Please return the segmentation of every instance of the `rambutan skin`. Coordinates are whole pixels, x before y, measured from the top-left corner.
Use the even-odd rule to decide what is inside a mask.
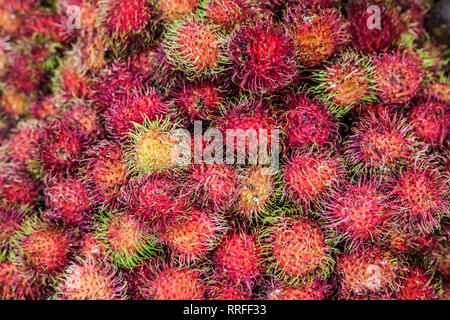
[[[270,93],[289,85],[294,79],[297,73],[297,65],[295,59],[295,51],[292,39],[288,36],[283,28],[275,25],[271,22],[261,22],[253,25],[243,24],[236,28],[230,37],[229,44],[229,54],[231,61],[232,80],[243,89],[257,94],[266,93]]]
[[[2,164],[0,175],[0,200],[10,205],[18,207],[26,207],[31,208],[37,204],[41,197],[41,190],[42,188],[38,180],[32,177],[23,167],[12,164]]]
[[[422,141],[435,145],[442,145],[448,138],[450,127],[450,106],[447,102],[435,101],[428,99],[429,100],[422,101],[418,103],[409,110],[408,117],[412,124],[416,133]]]
[[[291,9],[287,9],[284,18],[288,26],[288,33],[292,36],[297,53],[297,59],[300,65],[308,67],[315,66],[320,64],[327,60],[333,55],[339,52],[349,39],[348,28],[348,24],[338,11],[333,9],[307,9],[301,6]]]
[[[9,208],[5,206],[0,206],[0,252],[9,247],[9,242],[11,238],[20,227],[20,224],[25,215],[25,212],[21,210],[13,208]]]
[[[205,6],[205,14],[208,19],[215,24],[220,26],[228,32],[232,31],[234,27],[246,21],[250,17],[256,14],[255,10],[252,6],[251,0],[208,0]]]
[[[264,252],[267,260],[268,272],[272,273],[276,279],[291,285],[297,285],[302,278],[308,276],[313,275],[319,277],[326,277],[334,263],[331,257],[332,248],[327,243],[327,239],[325,234],[315,222],[307,220],[295,219],[283,219],[266,228],[262,233],[262,243],[264,243]]]
[[[230,232],[222,241],[214,252],[214,255],[212,259],[215,277],[218,279],[222,279],[231,281],[235,283],[241,283],[249,288],[255,283],[259,281],[259,277],[263,274],[262,250],[256,238],[256,233],[248,233],[245,231],[238,231],[236,232]]]
[[[404,277],[400,283],[400,289],[396,296],[397,299],[402,300],[431,300],[436,299],[438,295],[438,291],[437,284],[433,282],[433,275],[420,268],[416,267],[412,267],[408,274]]]
[[[328,110],[321,104],[317,101],[309,99],[307,96],[293,95],[286,99],[287,109],[283,116],[283,126],[288,139],[288,143],[290,147],[299,147],[316,145],[321,146],[333,143],[337,135],[337,124]]]
[[[39,283],[35,282],[31,279],[26,278],[18,267],[12,263],[8,261],[0,262],[0,300],[39,300],[45,298],[45,293],[44,288],[40,287]]]
[[[38,144],[42,147],[39,150],[39,159],[45,171],[51,173],[73,172],[81,159],[84,151],[87,146],[87,136],[72,125],[61,120],[54,120],[42,129]]]
[[[265,298],[269,300],[325,300],[331,288],[326,282],[318,280],[317,279],[313,280],[306,279],[301,283],[295,286],[290,286],[277,283],[271,285],[270,291],[269,289]]]
[[[54,298],[58,300],[122,300],[125,298],[126,286],[120,273],[113,267],[106,263],[96,262],[90,259],[84,260],[78,259],[78,261],[68,266],[63,275],[59,276],[58,284],[56,288],[56,293]]]
[[[128,176],[126,162],[123,156],[123,151],[120,146],[107,140],[103,140],[88,150],[85,156],[85,162],[81,170],[82,179],[86,182],[89,192],[89,200],[93,205],[97,205],[105,208],[108,204],[117,207],[122,188],[128,183]]]
[[[90,209],[90,205],[87,187],[79,179],[73,178],[66,178],[46,177],[45,183],[46,185],[44,192],[46,205],[49,209],[44,215],[49,218],[58,220],[70,225],[70,224],[81,225],[87,222]]]
[[[399,50],[392,54],[387,53],[382,54],[375,58],[374,80],[377,92],[383,102],[387,104],[399,104],[409,102],[421,88],[424,76],[422,67],[413,59]]]
[[[141,293],[145,299],[158,300],[204,300],[205,298],[206,284],[203,278],[200,270],[181,267],[163,267],[158,271],[153,273],[151,277],[144,277],[143,284],[141,288]]]

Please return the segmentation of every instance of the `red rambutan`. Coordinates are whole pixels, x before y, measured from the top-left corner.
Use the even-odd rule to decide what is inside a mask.
[[[38,300],[44,298],[44,291],[37,282],[35,282],[31,279],[26,278],[22,273],[17,266],[12,263],[7,261],[2,261],[4,262],[0,262],[0,300]]]
[[[437,283],[433,283],[433,275],[420,268],[412,267],[409,271],[407,275],[401,280],[399,292],[397,293],[396,298],[400,300],[431,300],[436,299],[439,294],[438,286]]]
[[[205,12],[206,18],[215,24],[221,26],[225,31],[230,32],[234,29],[235,26],[245,22],[247,20],[255,15],[255,9],[252,4],[252,0],[210,0],[206,2],[205,8]]]
[[[232,78],[241,88],[257,94],[268,92],[273,92],[286,86],[292,83],[297,73],[297,66],[295,60],[295,50],[292,39],[288,36],[286,31],[281,27],[267,21],[253,25],[243,24],[235,29],[229,41],[229,55],[231,59],[231,69],[233,73]]]
[[[20,227],[20,224],[25,215],[24,211],[13,208],[9,208],[5,206],[0,206],[0,257],[3,250],[8,248],[10,239]]]
[[[2,164],[0,172],[0,199],[10,205],[21,207],[33,207],[38,202],[40,198],[41,186],[38,180],[34,179],[24,168],[11,164]]]
[[[271,284],[271,288],[268,291],[266,297],[269,300],[323,300],[327,297],[331,287],[324,282],[316,279],[317,280],[304,280],[300,283],[295,286],[291,286],[280,284]]]

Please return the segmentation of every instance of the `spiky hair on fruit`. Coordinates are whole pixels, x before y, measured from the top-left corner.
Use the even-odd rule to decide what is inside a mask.
[[[98,137],[102,134],[103,130],[99,123],[99,117],[96,112],[92,107],[81,100],[75,99],[70,102],[62,112],[60,116],[63,122],[69,123],[83,133],[89,138],[94,139]]]
[[[279,147],[280,142],[279,133],[280,129],[269,106],[262,99],[254,100],[250,98],[241,97],[230,110],[222,110],[222,116],[213,122],[213,127],[218,129],[222,134],[226,152],[227,162],[236,157],[236,163],[240,164],[243,162],[253,165],[259,163],[267,164],[268,157],[270,157],[272,152],[276,152],[273,147]],[[261,153],[266,150],[266,154]]]
[[[134,123],[135,128],[129,132],[129,141],[125,148],[125,157],[127,161],[129,171],[134,175],[140,176],[144,174],[161,173],[176,171],[187,166],[191,162],[187,161],[187,157],[191,151],[191,145],[186,143],[182,136],[178,134],[178,127],[177,123],[173,123],[169,117],[162,119],[151,121],[145,116],[142,124]]]
[[[168,23],[181,19],[187,15],[191,13],[195,13],[197,9],[201,2],[200,0],[157,0],[157,6],[160,12],[162,20]]]
[[[285,13],[284,18],[287,24],[288,32],[292,38],[296,49],[296,57],[300,65],[308,67],[319,65],[330,58],[331,56],[340,52],[342,48],[349,40],[348,23],[341,15],[339,11],[335,9],[321,9],[317,7],[309,8],[300,5],[294,8],[288,8]]]
[[[225,92],[222,86],[219,86],[216,82],[208,80],[202,80],[204,81],[188,82],[184,82],[178,87],[174,89],[172,94],[173,98],[173,105],[182,116],[186,116],[189,122],[193,122],[196,120],[211,120],[217,117],[222,106],[225,101]]]
[[[235,27],[243,23],[251,17],[256,16],[257,10],[254,6],[253,0],[206,0],[204,7],[205,13],[205,17],[215,24],[222,27],[228,33],[232,31]]]
[[[213,276],[215,279],[227,281],[237,284],[241,284],[250,289],[254,285],[260,281],[264,271],[263,262],[262,249],[257,238],[257,231],[247,231],[245,228],[233,226],[230,231],[223,239],[214,252],[212,258]]]
[[[257,94],[271,93],[289,85],[292,83],[297,74],[297,66],[295,58],[295,50],[293,42],[291,38],[283,27],[275,24],[269,20],[265,20],[254,24],[241,24],[234,30],[230,37],[228,45],[228,54],[230,57],[230,71],[232,74],[232,80],[242,89]]]
[[[5,115],[9,118],[17,120],[21,117],[25,116],[28,112],[28,106],[30,102],[29,97],[19,92],[13,87],[8,86],[1,89],[0,105],[1,109],[1,113],[4,117]]]
[[[218,26],[205,21],[197,16],[190,14],[181,20],[177,20],[167,27],[164,39],[162,43],[163,49],[166,54],[168,61],[179,70],[181,70],[189,80],[194,80],[200,78],[209,78],[223,71],[226,60],[226,56],[224,52],[225,36]]]
[[[47,96],[38,97],[31,102],[28,107],[28,111],[30,114],[30,118],[34,119],[39,120],[49,119],[54,117],[60,113],[60,105],[55,99],[53,95],[45,95]]]
[[[100,239],[94,234],[94,230],[90,229],[81,236],[79,243],[79,249],[77,255],[77,257],[85,260],[90,259],[96,261],[108,261],[107,249],[104,242]]]
[[[432,234],[422,234],[416,230],[412,231],[405,229],[405,227],[401,225],[393,227],[387,239],[386,238],[387,246],[396,254],[416,254],[420,252],[430,252],[436,245],[436,241]]]
[[[237,197],[236,206],[236,211],[249,219],[259,216],[268,209],[270,201],[275,192],[275,176],[267,169],[269,168],[259,165],[257,165],[242,169],[238,173],[241,186]]]
[[[317,279],[308,279],[306,278],[296,285],[292,286],[288,285],[272,280],[269,286],[264,295],[264,299],[271,300],[325,300],[328,296],[332,287],[325,281]]]
[[[178,260],[183,265],[191,265],[198,261],[203,259],[220,242],[221,236],[226,229],[226,223],[221,217],[213,212],[208,212],[194,208],[191,208],[181,215],[173,217],[161,228],[160,235],[161,240],[169,247],[174,260]]]
[[[310,99],[306,94],[290,94],[284,101],[287,107],[287,109],[282,116],[282,124],[284,128],[284,132],[287,137],[288,148],[293,147],[300,147],[316,145],[319,146],[331,145],[337,140],[338,132],[338,124],[328,109],[328,108],[315,99]]]
[[[339,117],[344,115],[355,106],[362,105],[375,101],[376,97],[375,93],[374,68],[370,57],[350,51],[345,51],[341,56],[333,61],[326,63],[324,69],[312,73],[312,78],[316,84],[311,90],[327,105],[332,113]]]
[[[433,278],[433,273],[430,269],[428,271],[416,266],[409,266],[408,273],[401,279],[399,289],[395,297],[400,300],[432,300],[437,298],[440,292],[440,284],[436,282]]]
[[[203,164],[193,165],[189,170],[183,185],[184,190],[190,195],[203,207],[209,208],[214,211],[225,211],[234,205],[238,195],[240,185],[237,172],[230,166],[226,164],[211,164],[201,163]]]
[[[104,208],[109,205],[113,207],[117,207],[120,194],[123,187],[127,184],[128,180],[127,166],[123,154],[122,148],[116,144],[106,140],[101,140],[99,143],[88,150],[85,156],[85,161],[80,171],[82,178],[88,185],[90,202],[94,205]]]
[[[0,166],[0,201],[7,205],[26,208],[31,208],[35,206],[40,199],[41,195],[41,186],[38,180],[34,178],[21,166],[11,163],[2,163]]]
[[[121,274],[117,269],[106,263],[89,259],[83,260],[78,258],[77,261],[68,266],[63,274],[58,277],[57,285],[55,287],[56,292],[53,298],[59,300],[121,300],[125,299],[126,289],[126,285]]]
[[[259,241],[264,249],[265,264],[267,267],[267,272],[273,275],[274,279],[289,285],[296,286],[300,284],[305,278],[311,276],[324,279],[329,276],[334,264],[332,256],[333,249],[331,246],[331,240],[319,226],[312,220],[301,218],[285,218],[273,219],[273,223],[262,230]]]
[[[363,1],[352,1],[347,8],[347,16],[350,23],[350,31],[353,37],[354,46],[358,49],[366,53],[373,53],[387,50],[392,46],[394,42],[400,38],[400,31],[399,15],[398,11],[393,8],[389,8],[384,1],[375,1],[375,3],[371,3],[370,1],[365,0]],[[377,6],[380,11],[379,12],[379,21],[376,19],[378,16],[373,16],[376,11],[367,9],[373,4]],[[379,25],[375,24],[379,22]]]
[[[46,218],[58,220],[59,221],[69,225],[81,225],[86,224],[89,220],[90,205],[87,187],[82,181],[74,177],[63,178],[59,177],[46,176],[44,179],[45,187],[44,191],[45,201],[48,210],[42,213]]]
[[[34,279],[30,279],[24,276],[20,269],[14,264],[6,260],[0,262],[0,300],[39,300],[45,298],[45,293],[43,288]]]
[[[440,227],[440,222],[443,217],[448,217],[450,213],[450,203],[447,195],[445,178],[442,172],[431,162],[422,160],[417,162],[414,166],[406,169],[400,173],[393,177],[391,196],[396,207],[396,216],[398,216],[398,223],[413,231],[417,230],[423,233],[430,233]]]
[[[145,174],[138,178],[132,180],[127,188],[122,191],[121,197],[130,208],[131,212],[143,222],[152,223],[164,222],[168,218],[181,215],[185,210],[183,197],[180,197],[178,191],[178,180],[173,177],[157,174]]]
[[[372,295],[379,295],[389,297],[398,287],[398,279],[401,269],[401,261],[389,251],[376,245],[373,245],[367,248],[359,248],[355,251],[342,253],[337,259],[335,270],[340,283],[339,294],[344,299],[353,295],[359,296]]]
[[[388,173],[395,172],[404,165],[413,163],[416,156],[424,152],[424,147],[419,144],[411,126],[406,119],[397,113],[391,113],[385,110],[380,114],[371,114],[367,117],[362,119],[354,128],[346,143],[347,145],[346,156],[353,162],[356,170],[367,170],[373,173]]]
[[[434,145],[443,145],[444,141],[447,140],[450,129],[450,104],[443,101],[436,100],[432,98],[428,97],[415,104],[408,112],[408,118],[411,122],[415,132],[420,139],[425,142]]]
[[[326,210],[317,213],[326,219],[325,225],[331,228],[336,228],[340,239],[345,241],[348,249],[354,249],[365,245],[365,243],[373,241],[380,241],[385,238],[390,230],[390,225],[392,218],[391,204],[389,200],[389,194],[383,183],[376,179],[372,178],[360,178],[354,182],[343,183],[339,189],[332,190],[325,206]]]
[[[142,270],[136,275],[141,278],[139,282],[141,283],[139,287],[140,295],[147,300],[204,300],[207,287],[207,281],[204,277],[204,269],[197,267],[172,266],[162,262],[156,266],[147,266],[147,270]]]
[[[319,149],[306,149],[297,151],[285,160],[283,171],[283,175],[280,179],[282,184],[282,196],[285,196],[298,204],[302,204],[308,207],[313,203],[320,203],[324,196],[333,188],[337,187],[343,180],[345,171],[341,157],[335,155],[330,151]]]
[[[215,281],[207,287],[208,299],[215,300],[252,300],[252,292],[242,284],[238,284],[232,283],[228,281]]]
[[[40,127],[38,121],[29,120],[27,121],[20,121],[15,129],[13,129],[11,134],[8,139],[0,148],[2,153],[1,157],[5,157],[5,161],[12,161],[26,166],[32,162],[36,161],[35,159],[37,152]]]
[[[126,2],[119,0],[101,0],[97,5],[99,9],[98,20],[106,39],[111,41],[112,47],[118,46],[119,53],[124,46],[130,44],[131,40],[136,37],[142,42],[148,41],[154,31],[158,13],[155,5],[156,0],[133,0]]]
[[[105,122],[105,126],[110,136],[114,138],[117,141],[125,141],[129,138],[128,134],[134,127],[133,123],[142,124],[146,118],[149,120],[153,121],[162,116],[169,114],[168,104],[164,100],[161,94],[155,88],[136,87],[126,92],[124,98],[115,102],[104,112],[103,117]]]
[[[376,90],[378,95],[385,104],[397,104],[406,103],[410,101],[422,87],[424,76],[424,71],[421,65],[416,62],[410,55],[398,49],[395,53],[384,53],[379,55],[374,58],[374,71],[373,78],[376,86]]]
[[[11,238],[20,227],[20,224],[23,219],[26,213],[22,210],[14,208],[10,208],[2,205],[0,207],[0,257],[2,252],[9,247],[9,242]]]
[[[81,159],[87,145],[88,139],[85,133],[82,132],[72,124],[62,120],[61,118],[57,120],[53,120],[41,129],[38,143],[40,146],[38,158],[42,165],[45,172],[55,174],[61,174],[65,172],[73,172]]]
[[[12,248],[9,254],[10,260],[20,268],[28,278],[35,278],[43,282],[50,281],[70,263],[74,251],[75,245],[74,230],[67,228],[63,228],[60,226],[42,219],[37,216],[31,216],[24,219],[21,224],[20,228],[11,239]]]
[[[102,113],[116,103],[121,101],[126,98],[127,91],[142,85],[143,77],[140,70],[132,62],[132,58],[124,58],[120,59],[116,59],[109,65],[100,72],[93,85],[92,99],[91,100],[94,106],[95,106],[99,113]]]
[[[114,211],[106,211],[101,213],[97,217],[98,223],[95,228],[96,237],[102,241],[112,264],[118,267],[130,269],[143,264],[145,260],[151,259],[157,249],[157,238],[152,232],[147,224],[141,222],[139,218],[128,212]]]
[[[432,82],[426,87],[424,88],[425,90],[425,95],[430,96],[438,100],[445,101],[446,103],[450,103],[450,79],[446,78],[447,77],[442,77],[442,79],[436,80]]]

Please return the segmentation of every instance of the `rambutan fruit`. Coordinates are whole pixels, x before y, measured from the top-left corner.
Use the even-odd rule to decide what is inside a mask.
[[[89,196],[91,204],[98,205],[103,208],[108,205],[117,206],[119,197],[122,189],[128,182],[128,178],[126,162],[123,156],[123,149],[118,145],[106,140],[102,140],[98,144],[87,151],[85,163],[82,169],[83,178],[87,183],[89,190]]]
[[[37,98],[29,104],[28,109],[31,118],[39,120],[49,119],[54,117],[59,114],[61,110],[60,105],[55,99],[53,95],[46,95],[48,96],[39,97]]]
[[[405,170],[397,176],[393,178],[393,187],[391,196],[396,206],[396,211],[398,218],[398,223],[406,227],[410,230],[418,230],[424,233],[429,233],[439,227],[441,218],[450,215],[450,204],[446,193],[446,189],[444,179],[441,173],[430,165],[426,163],[420,163],[415,166]]]
[[[65,18],[63,15],[56,14],[49,10],[36,9],[29,13],[29,15],[21,27],[21,35],[28,38],[33,39],[40,38],[45,39],[45,41],[57,43],[63,45],[68,44],[76,35],[76,34],[73,28],[67,28]]]
[[[401,226],[397,226],[397,228],[393,228],[389,234],[387,239],[387,244],[391,250],[393,252],[397,254],[415,254],[419,252],[426,252],[431,251],[435,244],[435,241],[432,235],[428,234],[421,234],[416,231],[410,231],[406,230]]]
[[[211,81],[200,81],[192,83],[183,83],[180,88],[175,89],[173,95],[174,97],[173,102],[176,108],[180,110],[182,114],[186,116],[190,122],[197,120],[210,120],[218,114],[221,106],[225,101],[225,94],[221,87]]]
[[[88,218],[88,214],[90,210],[88,191],[86,187],[80,180],[71,177],[67,178],[59,178],[46,176],[45,181],[46,187],[44,191],[46,206],[50,209],[43,213],[45,217],[57,220],[67,224],[81,225],[85,223]]]
[[[20,224],[23,219],[25,215],[24,211],[15,208],[11,208],[4,206],[0,206],[0,255],[1,257],[1,252],[9,247],[9,241],[10,239],[20,227]]]
[[[157,6],[160,11],[162,19],[166,22],[171,22],[182,19],[182,18],[190,13],[194,13],[199,5],[201,1],[199,0],[157,0]]]
[[[174,177],[167,177],[157,174],[152,175],[144,175],[131,181],[129,187],[122,192],[122,197],[130,207],[134,215],[145,222],[153,222],[161,218],[165,219],[179,215],[184,212],[183,200],[177,196],[177,185]]]
[[[198,165],[194,165],[190,170],[186,179],[185,188],[188,193],[193,195],[193,196],[202,206],[210,208],[214,211],[225,211],[234,205],[239,191],[239,181],[237,172],[232,167],[225,164],[207,164],[203,163]]]
[[[44,298],[44,290],[40,287],[38,283],[29,278],[25,277],[16,265],[6,260],[0,263],[0,300],[38,300]]]
[[[16,128],[12,131],[10,136],[8,140],[1,147],[4,151],[6,159],[16,163],[19,163],[26,166],[26,165],[35,160],[36,155],[38,146],[39,132],[39,125],[36,121],[31,120],[27,121],[23,121],[19,122]]]
[[[328,295],[331,288],[326,282],[317,279],[313,280],[308,280],[304,279],[302,282],[294,286],[285,285],[280,283],[271,284],[270,288],[266,294],[265,299],[270,300],[325,300]]]
[[[390,252],[378,246],[372,246],[369,248],[359,248],[355,251],[343,253],[338,257],[335,268],[340,285],[340,296],[345,299],[353,295],[380,294],[385,294],[396,289],[398,285],[397,280],[400,272],[401,264],[399,260]]]
[[[106,263],[95,262],[89,259],[84,261],[80,259],[75,263],[71,264],[59,278],[58,284],[56,287],[56,293],[54,298],[60,300],[123,300],[125,297],[126,287],[126,283],[124,283],[122,275],[113,267]]]
[[[99,215],[97,219],[99,222],[96,228],[96,237],[100,239],[104,242],[106,248],[112,264],[122,268],[126,268],[130,269],[139,265],[142,265],[145,260],[153,256],[157,239],[151,232],[148,226],[140,221],[139,218],[125,212],[106,212]]]
[[[251,25],[247,24],[242,24],[234,30],[229,41],[229,54],[231,61],[232,80],[243,89],[257,94],[270,93],[291,84],[297,74],[297,67],[295,57],[295,48],[292,40],[285,30],[271,22],[267,21]]]
[[[299,6],[294,9],[287,8],[284,19],[288,24],[288,31],[293,40],[297,52],[296,56],[299,64],[308,67],[319,65],[330,58],[333,55],[340,52],[341,48],[349,41],[348,24],[338,11],[334,9],[307,9],[303,6]]]
[[[155,6],[155,1],[151,0],[133,0],[126,2],[126,3],[120,0],[102,0],[98,5],[98,7],[103,9],[100,12],[99,19],[107,36],[113,40],[117,40],[118,42],[122,42],[126,40],[142,33],[150,26],[151,28],[157,15],[157,10]]]
[[[43,220],[36,216],[31,217],[26,217],[23,221],[20,228],[11,240],[11,261],[22,269],[28,275],[32,278],[42,279],[44,281],[52,278],[64,269],[70,262],[73,252],[75,244],[73,232],[70,229],[61,227]]]
[[[373,79],[374,74],[372,63],[370,58],[350,51],[346,51],[338,58],[334,61],[329,62],[325,65],[325,69],[313,73],[313,80],[318,84],[311,89],[329,106],[331,112],[340,117],[346,114],[353,107],[371,102],[375,100],[374,80]]]
[[[236,203],[236,210],[240,213],[249,218],[253,216],[258,216],[259,213],[265,211],[271,198],[275,192],[275,177],[268,172],[264,166],[253,166],[239,172],[239,177],[241,186]]]
[[[435,145],[442,145],[444,141],[448,138],[450,127],[450,104],[445,102],[431,99],[428,99],[421,101],[411,108],[408,113],[408,118],[411,122],[417,135],[422,141]]]
[[[397,293],[396,298],[400,300],[432,300],[437,298],[439,294],[439,287],[437,282],[433,280],[433,275],[430,271],[426,271],[421,268],[415,267],[411,267],[407,275],[401,279],[399,291]]]
[[[161,300],[205,300],[206,282],[202,277],[202,271],[194,268],[178,267],[173,267],[163,266],[157,271],[151,272],[150,277],[144,275],[143,279],[143,283],[140,289],[142,295],[144,299]]]
[[[130,90],[126,93],[124,98],[114,103],[110,108],[106,110],[103,116],[109,135],[117,141],[123,141],[128,137],[128,133],[134,128],[133,123],[142,124],[146,118],[152,121],[168,113],[168,106],[163,100],[162,96],[154,89],[148,89],[138,88]]]
[[[160,233],[161,240],[168,245],[174,258],[179,260],[184,265],[191,264],[202,258],[218,244],[220,236],[224,231],[225,227],[225,222],[218,216],[212,213],[207,213],[194,208],[181,215],[177,216],[170,220]]]
[[[82,63],[85,67],[87,71],[97,74],[106,66],[107,62],[105,55],[106,48],[107,48],[99,36],[95,35],[91,35],[88,39],[83,41],[80,40],[72,46],[75,53],[82,56]]]
[[[328,193],[330,189],[334,188],[339,185],[343,178],[344,172],[344,168],[341,159],[337,156],[332,155],[329,151],[321,150],[315,151],[297,152],[286,161],[283,171],[283,193],[295,202],[310,206],[311,203],[318,203]]]
[[[382,101],[387,104],[397,104],[406,103],[410,101],[422,87],[423,77],[424,71],[422,67],[415,59],[404,53],[399,50],[395,53],[391,54],[386,53],[375,57],[374,62],[375,65],[373,77],[376,87],[377,92]]]
[[[360,182],[343,184],[342,188],[335,190],[329,195],[330,199],[326,205],[327,209],[319,214],[328,220],[328,226],[337,228],[338,232],[340,238],[345,240],[350,248],[354,248],[363,245],[363,242],[382,239],[389,230],[388,223],[392,216],[388,195],[382,184],[374,179],[363,178],[358,181]]]
[[[159,43],[158,45],[150,49],[148,53],[147,60],[148,58],[147,64],[152,67],[146,71],[153,85],[156,87],[166,88],[168,90],[178,83],[184,78],[184,73],[175,66],[171,64],[168,57],[165,52],[163,43]]]
[[[367,9],[373,4],[366,0],[364,1],[352,1],[347,9],[347,16],[350,23],[350,31],[353,37],[354,46],[358,49],[366,53],[370,53],[384,51],[388,50],[400,36],[399,16],[397,11],[387,7],[382,1],[375,1],[375,5],[377,5],[380,10],[379,14],[380,24],[378,27],[376,24],[377,20],[373,17],[374,12]]]
[[[28,113],[29,98],[12,87],[7,87],[1,91],[0,103],[2,113],[6,114],[10,118],[14,119],[18,119],[24,116]]]
[[[93,231],[85,233],[80,240],[79,244],[79,248],[78,257],[86,260],[88,259],[96,261],[104,261],[108,259],[108,255],[106,245],[105,247],[105,242],[98,238],[96,236]]]
[[[331,256],[332,248],[329,244],[329,240],[324,232],[315,222],[304,219],[284,218],[269,226],[262,232],[261,242],[264,244],[264,252],[266,259],[267,271],[273,275],[275,279],[291,285],[298,285],[302,278],[313,275],[322,278],[326,278],[329,274],[334,262]]]
[[[220,26],[227,32],[231,32],[234,28],[234,27],[243,23],[255,15],[255,9],[253,5],[252,0],[207,0],[205,6],[205,14],[206,18],[216,25]]]
[[[315,145],[322,146],[333,143],[336,138],[338,125],[326,107],[314,99],[310,99],[305,95],[291,95],[284,101],[287,105],[287,110],[283,115],[282,121],[289,147],[299,147]]]
[[[215,281],[213,285],[208,286],[208,297],[212,300],[252,300],[251,293],[247,288],[241,284],[237,284],[231,283],[227,281]]]
[[[386,172],[395,171],[403,165],[412,162],[412,158],[421,152],[421,151],[411,127],[406,120],[397,114],[391,114],[385,110],[382,114],[371,114],[354,127],[352,134],[348,139],[347,146],[346,155],[355,164],[357,169],[366,169],[377,172]]]
[[[95,110],[81,101],[82,100],[74,100],[67,109],[62,112],[61,117],[64,122],[71,123],[75,127],[81,132],[87,136],[93,138],[97,138],[102,132],[99,122],[99,118]]]
[[[450,103],[450,80],[444,78],[439,81],[434,81],[428,85],[425,89],[426,96],[427,95],[433,97],[438,100],[445,101],[446,103]]]
[[[213,253],[212,264],[214,271],[214,278],[227,280],[237,284],[241,283],[250,289],[254,284],[258,282],[263,273],[263,269],[262,250],[257,240],[256,232],[250,233],[244,230],[238,231],[231,231],[222,241]]]
[[[186,77],[190,80],[201,78],[210,77],[223,71],[223,65],[226,58],[223,51],[224,41],[224,36],[219,28],[212,24],[205,22],[193,15],[189,15],[182,20],[178,20],[168,26],[162,45],[167,57],[168,61],[178,69],[183,71]]]
[[[142,124],[134,123],[135,129],[129,132],[130,140],[125,150],[125,154],[130,172],[137,175],[166,172],[185,167],[189,163],[186,159],[185,155],[190,151],[190,145],[186,145],[177,134],[177,125],[172,123],[170,119],[151,121],[145,117]]]
[[[38,180],[34,179],[25,169],[14,164],[2,164],[0,172],[0,197],[1,201],[6,202],[9,206],[25,207],[29,208],[34,206],[38,202],[40,198],[41,186]]]
[[[226,148],[227,163],[236,156],[236,162],[240,164],[247,159],[250,164],[262,163],[267,160],[259,153],[262,151],[269,151],[273,145],[278,146],[280,141],[277,135],[278,126],[269,108],[264,105],[261,101],[254,102],[249,100],[238,101],[238,103],[232,110],[223,112],[223,116],[214,122],[214,126],[222,133]]]
[[[39,155],[38,157],[45,171],[49,173],[60,173],[64,171],[72,172],[77,166],[87,145],[87,139],[86,135],[71,124],[61,120],[53,120],[41,129],[38,143],[41,147],[39,149]]]

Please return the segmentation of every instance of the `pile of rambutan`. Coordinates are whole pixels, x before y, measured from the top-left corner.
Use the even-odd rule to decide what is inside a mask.
[[[35,299],[96,300],[136,299],[147,300],[333,300],[450,299],[450,67],[450,50],[427,32],[424,23],[429,8],[424,1],[294,0],[0,0],[0,299],[12,300]]]

